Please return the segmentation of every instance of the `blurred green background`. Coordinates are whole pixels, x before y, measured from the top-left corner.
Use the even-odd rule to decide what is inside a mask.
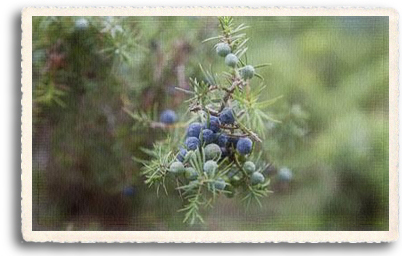
[[[260,99],[268,99],[284,95],[270,110],[270,114],[283,123],[267,123],[267,137],[262,146],[275,167],[265,172],[271,179],[273,194],[262,200],[264,207],[254,206],[246,209],[239,199],[219,198],[213,209],[206,211],[206,224],[190,227],[182,223],[183,216],[177,212],[182,203],[174,192],[157,197],[155,190],[146,188],[140,175],[140,165],[132,160],[132,156],[142,157],[139,147],[151,147],[153,142],[166,136],[165,132],[150,129],[132,130],[135,123],[123,109],[148,111],[156,105],[159,112],[167,108],[174,109],[182,120],[187,120],[185,96],[174,90],[174,86],[187,87],[189,77],[203,78],[198,63],[219,72],[225,69],[222,60],[215,54],[212,42],[202,43],[203,39],[220,34],[217,17],[33,17],[33,97],[33,230],[388,230],[388,52],[388,17],[234,17],[237,24],[244,23],[250,27],[246,32],[250,38],[247,56],[250,64],[269,63],[273,64],[259,71],[267,86]],[[281,182],[276,175],[278,169],[285,166],[292,170],[293,177],[290,182]]]

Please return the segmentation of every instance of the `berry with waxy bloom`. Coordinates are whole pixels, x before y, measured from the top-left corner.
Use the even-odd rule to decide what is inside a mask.
[[[255,170],[256,168],[254,163],[250,161],[246,161],[243,165],[243,170],[245,170],[248,174],[252,174]]]
[[[188,150],[196,150],[198,147],[200,143],[199,139],[195,137],[189,137],[185,140],[185,144]]]
[[[207,160],[218,159],[220,158],[222,153],[220,147],[216,144],[212,143],[205,146],[204,151],[206,161]]]
[[[254,67],[250,65],[247,65],[241,69],[240,72],[241,77],[246,80],[249,79],[250,79],[254,76],[255,72],[255,71]]]
[[[217,143],[220,147],[224,147],[228,146],[229,142],[229,138],[226,134],[222,133],[223,134],[219,134],[217,141]]]
[[[168,124],[172,124],[176,122],[177,121],[177,117],[176,113],[172,110],[168,109],[163,111],[160,116],[160,121],[163,123]]]
[[[220,131],[220,121],[218,117],[214,116],[210,116],[209,123],[209,125],[205,125],[205,128],[207,128],[211,130],[215,133]]]
[[[231,53],[227,54],[229,55],[226,55],[225,59],[225,63],[226,65],[234,68],[235,66],[236,68],[236,66],[239,61],[239,60],[236,55],[235,55]]]
[[[258,172],[254,172],[254,174],[253,172],[250,178],[252,185],[254,185],[258,184],[263,183],[265,179],[263,175],[262,174]]]
[[[288,182],[291,180],[293,176],[291,170],[285,167],[284,167],[280,169],[278,173],[278,176],[281,181]]]
[[[213,131],[209,129],[205,129],[203,130],[202,131],[202,137],[203,141],[205,144],[209,144],[213,142],[215,139],[215,135]]]
[[[245,137],[246,138],[240,138],[237,143],[236,148],[238,152],[242,155],[246,155],[251,153],[253,143],[252,142],[249,138]]]
[[[193,122],[195,123],[192,123],[188,126],[187,131],[187,137],[194,137],[199,138],[200,133],[202,129],[202,124],[197,122]]]
[[[197,179],[198,175],[197,171],[193,168],[192,167],[189,167],[185,168],[185,173],[184,173],[186,178],[189,180],[193,180]]]
[[[231,51],[231,47],[226,43],[221,42],[216,45],[216,51],[219,56],[224,57],[228,55]]]
[[[222,110],[222,111],[219,115],[219,119],[222,124],[233,124],[235,121],[233,110],[230,108],[226,108]]]
[[[177,175],[178,174],[179,174],[183,173],[185,169],[183,164],[181,162],[177,161],[178,162],[174,162],[170,165],[169,172],[170,172]]]
[[[213,175],[218,167],[218,165],[215,161],[211,160],[207,160],[209,161],[206,161],[203,167],[204,172],[205,172],[210,175]]]

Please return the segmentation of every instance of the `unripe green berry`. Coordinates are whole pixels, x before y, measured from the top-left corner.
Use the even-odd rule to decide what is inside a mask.
[[[253,172],[250,179],[252,184],[253,185],[254,185],[258,184],[263,183],[265,179],[263,175],[262,174],[258,172],[254,172],[254,174]]]
[[[210,175],[214,174],[217,168],[218,168],[218,164],[214,161],[212,160],[210,160],[206,162],[205,163],[203,169],[205,170],[203,171]]]
[[[216,51],[219,56],[224,57],[228,55],[231,51],[231,50],[230,46],[226,43],[225,43],[221,42],[223,43],[218,43],[216,46]]]
[[[222,153],[220,147],[216,144],[212,143],[207,145],[206,145],[204,149],[205,156],[206,160],[219,159]]]
[[[239,60],[238,60],[237,56],[231,53],[229,54],[225,57],[225,63],[226,65],[234,68],[237,64]]]
[[[292,176],[292,171],[286,167],[284,167],[280,169],[278,173],[279,180],[284,181],[282,182],[287,182],[291,181],[293,174]]]
[[[183,164],[181,162],[177,161],[178,162],[174,162],[170,165],[169,172],[170,172],[174,174],[179,174],[183,173],[185,169]]]
[[[248,80],[246,79],[251,79],[254,75],[255,74],[255,70],[253,66],[249,65],[246,65],[245,67],[241,69],[240,74],[241,75],[243,79]]]
[[[185,177],[189,180],[193,180],[197,179],[198,175],[197,171],[193,168],[192,167],[189,167],[185,168]]]
[[[254,163],[250,161],[246,161],[243,165],[243,170],[245,170],[248,174],[252,174],[255,170],[256,168]]]

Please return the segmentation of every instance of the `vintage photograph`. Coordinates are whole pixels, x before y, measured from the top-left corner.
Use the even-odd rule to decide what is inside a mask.
[[[363,231],[390,231],[390,194],[390,18],[386,15],[328,15],[184,16],[32,15],[30,106],[25,106],[31,116],[31,158],[29,171],[31,176],[31,231]]]

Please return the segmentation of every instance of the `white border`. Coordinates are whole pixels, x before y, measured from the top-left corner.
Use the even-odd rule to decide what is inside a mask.
[[[374,8],[321,8],[307,7],[281,8],[277,7],[267,8],[235,7],[137,7],[78,7],[74,8],[64,7],[48,7],[44,8],[25,8],[22,13],[22,130],[22,181],[22,233],[24,241],[47,242],[45,241],[61,242],[204,242],[313,242],[372,242],[395,241],[398,237],[398,101],[398,60],[399,56],[398,47],[398,14],[394,9]],[[242,16],[379,16],[389,16],[389,73],[389,121],[389,165],[390,169],[389,178],[389,231],[258,231],[151,231],[116,231],[112,232],[96,231],[32,231],[32,64],[32,16],[39,16],[221,16],[219,15]]]

